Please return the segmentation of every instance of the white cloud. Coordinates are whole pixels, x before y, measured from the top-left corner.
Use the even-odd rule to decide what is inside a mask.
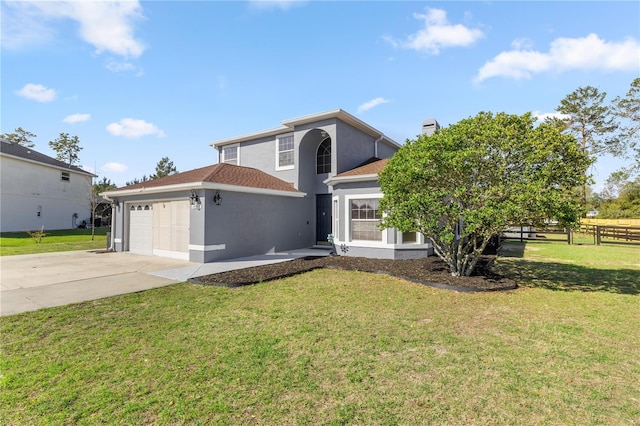
[[[447,19],[446,11],[440,9],[426,8],[425,14],[414,13],[414,18],[424,21],[424,27],[415,33],[408,36],[406,40],[397,40],[391,37],[385,37],[386,41],[396,48],[412,49],[421,52],[438,55],[441,49],[451,47],[463,47],[471,45],[484,36],[484,34],[481,30],[467,27],[461,24],[450,24]]]
[[[492,77],[503,77],[515,79],[530,79],[534,73],[549,72],[563,72],[571,70],[630,71],[639,70],[640,43],[631,37],[619,42],[608,42],[600,38],[595,34],[590,34],[583,38],[558,38],[552,41],[548,52],[543,52],[528,50],[517,42],[512,43],[514,50],[502,52],[480,68],[475,79],[479,82]]]
[[[378,97],[362,104],[358,107],[357,112],[359,114],[369,110],[379,105],[391,102],[391,101],[382,97]]]
[[[267,10],[278,9],[286,11],[294,7],[300,6],[306,2],[303,0],[249,0],[249,8],[257,10]]]
[[[534,110],[533,115],[537,120],[538,121],[544,122],[547,118],[556,118],[561,120],[565,120],[570,118],[571,116],[568,114],[564,114],[556,112],[541,113],[540,111],[535,111]]]
[[[118,61],[110,57],[106,62],[106,67],[109,71],[114,72],[135,72],[135,75],[139,77],[145,74],[144,73],[143,69],[137,66],[130,62],[124,62]]]
[[[166,137],[165,133],[154,124],[153,123],[149,123],[143,120],[130,118],[125,118],[116,123],[111,123],[106,126],[106,130],[114,136],[122,136],[126,138],[137,138],[148,135],[155,135],[158,137]]]
[[[137,0],[129,1],[30,1],[25,0],[18,2],[3,2],[3,11],[10,12],[3,17],[3,44],[8,39],[11,46],[18,48],[31,44],[43,43],[54,37],[55,33],[50,21],[57,19],[71,19],[79,24],[79,36],[86,42],[94,46],[97,53],[108,52],[125,57],[138,57],[144,52],[145,45],[134,37],[135,23],[143,18],[141,5]]]
[[[102,166],[101,171],[106,172],[111,172],[120,173],[125,171],[129,168],[127,166],[116,162],[108,162]]]
[[[91,115],[89,114],[76,113],[68,116],[63,119],[63,122],[72,124],[80,122],[88,121],[91,117]]]
[[[50,102],[54,100],[56,96],[56,93],[54,89],[48,88],[42,85],[29,83],[15,93],[27,99],[34,100],[40,102]]]

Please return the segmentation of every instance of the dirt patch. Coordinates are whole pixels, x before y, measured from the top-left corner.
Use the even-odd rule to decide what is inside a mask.
[[[451,276],[445,263],[435,255],[424,259],[397,260],[374,259],[346,256],[329,256],[317,258],[304,258],[267,265],[209,275],[190,280],[195,283],[235,287],[268,281],[298,274],[321,268],[329,268],[387,274],[430,286],[460,291],[485,291],[508,290],[517,288],[515,281],[497,274],[490,267],[493,256],[485,256],[480,259],[471,277],[455,277]]]

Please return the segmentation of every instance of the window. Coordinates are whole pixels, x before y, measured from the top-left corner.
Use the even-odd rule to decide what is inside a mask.
[[[65,171],[61,172],[61,181],[66,182],[70,182],[70,173],[68,172],[63,172]]]
[[[403,232],[402,235],[402,243],[405,244],[413,244],[417,243],[417,233],[415,232]]]
[[[327,136],[322,142],[319,147],[317,153],[317,174],[330,173],[331,171],[331,139]]]
[[[239,147],[238,143],[233,145],[223,146],[222,149],[222,162],[228,164],[239,165]]]
[[[290,169],[294,167],[294,139],[293,135],[288,135],[284,136],[279,136],[277,139],[277,169]]]
[[[358,240],[382,241],[382,232],[379,227],[381,215],[378,209],[379,199],[353,199],[351,202],[351,240]]]

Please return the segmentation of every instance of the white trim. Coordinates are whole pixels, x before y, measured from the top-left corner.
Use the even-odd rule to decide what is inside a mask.
[[[351,240],[351,200],[358,199],[379,199],[383,198],[383,194],[377,193],[379,194],[367,194],[345,195],[345,243],[356,246],[369,247],[391,247],[388,243],[388,228],[381,230],[382,236],[382,241],[356,240]]]
[[[226,149],[230,149],[235,148],[236,150],[236,161],[235,165],[241,166],[240,165],[240,145],[241,144],[237,143],[235,144],[223,146],[220,153],[221,154],[220,163],[230,164],[234,164],[233,163],[229,163],[225,161],[224,150]]]
[[[339,196],[332,196],[332,205],[334,209],[333,216],[332,233],[334,237],[334,243],[338,240],[340,229],[340,205]]]
[[[210,182],[195,182],[190,183],[159,186],[155,187],[117,190],[107,191],[98,195],[110,197],[115,197],[148,194],[156,194],[172,192],[185,191],[196,189],[208,189],[244,193],[284,196],[288,197],[301,198],[305,197],[306,193],[298,191],[289,191],[268,189],[216,183]]]
[[[64,171],[67,171],[81,175],[94,177],[98,176],[94,174],[80,169],[76,169],[77,166],[71,166],[71,169],[68,165],[64,166],[59,166],[39,161],[18,156],[9,154],[4,152],[0,152],[0,156],[6,156],[4,157],[20,160],[26,162],[56,169]]]
[[[182,260],[189,261],[189,252],[172,251],[168,250],[153,249],[152,254],[155,256],[177,259]]]
[[[339,183],[351,183],[360,182],[377,181],[379,176],[378,174],[364,174],[362,175],[352,175],[340,177],[338,176],[333,176],[323,181],[323,183],[327,185],[332,186]]]
[[[291,128],[286,126],[252,133],[243,135],[236,137],[224,139],[216,142],[211,142],[209,145],[215,148],[217,148],[234,143],[238,143],[273,136],[286,132],[291,131]]]
[[[114,243],[122,243],[122,239],[120,238],[114,238]]]
[[[386,136],[381,132],[361,120],[341,109],[331,110],[282,121],[283,127],[262,131],[222,140],[210,143],[210,145],[216,148],[225,145],[258,139],[277,135],[277,134],[290,131],[297,126],[313,123],[329,119],[338,119],[346,123],[370,136],[377,138],[382,138],[381,141],[398,149],[402,146]]]
[[[210,245],[201,245],[189,244],[189,250],[200,251],[206,252],[210,251],[225,250],[226,248],[226,244]]]

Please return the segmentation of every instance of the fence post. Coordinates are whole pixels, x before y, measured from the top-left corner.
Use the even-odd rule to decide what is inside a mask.
[[[523,226],[520,226],[520,242],[523,242]]]
[[[598,245],[599,246],[601,242],[601,236],[600,231],[601,233],[601,229],[600,225],[596,225],[595,229],[596,241],[596,245]]]
[[[571,229],[569,226],[567,229],[567,242],[570,246],[571,244]]]

